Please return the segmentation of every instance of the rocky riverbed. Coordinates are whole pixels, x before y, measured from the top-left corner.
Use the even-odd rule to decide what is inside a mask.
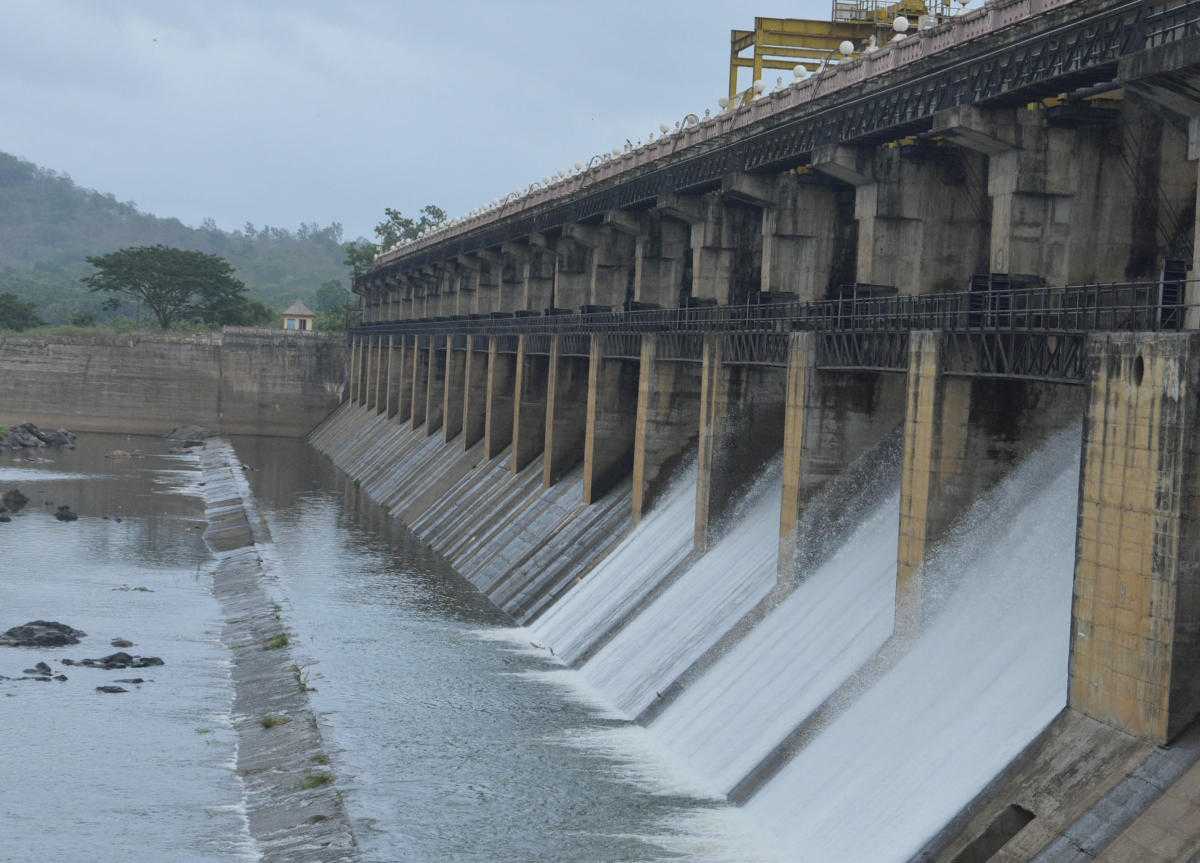
[[[0,795],[0,823],[4,824],[1,859],[85,858],[100,863],[135,860],[243,861],[256,856],[245,811],[243,782],[235,767],[238,746],[230,712],[234,700],[228,654],[220,640],[222,621],[208,572],[214,561],[202,538],[206,521],[197,456],[171,453],[168,441],[87,434],[61,449],[48,446],[0,450],[0,502],[9,521],[0,525],[0,757],[0,786],[21,791]],[[143,451],[143,458],[118,463],[104,457],[116,448]],[[60,520],[60,506],[76,520]]]

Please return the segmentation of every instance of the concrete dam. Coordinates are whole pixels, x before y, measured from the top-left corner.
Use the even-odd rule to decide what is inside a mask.
[[[690,116],[662,138],[599,159],[385,252],[356,284],[361,318],[350,334],[344,402],[310,437],[359,488],[447,561],[514,621],[511,640],[554,655],[567,685],[608,708],[638,742],[748,817],[755,843],[784,860],[1187,860],[1200,851],[1200,553],[1196,510],[1200,392],[1196,216],[1200,123],[1200,2],[1001,1],[710,117]]]

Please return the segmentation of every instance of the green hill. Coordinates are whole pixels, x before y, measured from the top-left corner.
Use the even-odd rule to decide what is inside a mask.
[[[298,298],[315,307],[318,287],[332,280],[348,288],[348,271],[343,262],[341,225],[302,224],[295,230],[247,225],[241,231],[222,231],[210,222],[194,229],[173,218],[163,218],[140,211],[133,203],[121,203],[113,196],[77,186],[71,178],[0,151],[0,293],[10,292],[36,305],[43,320],[59,324],[80,313],[93,312],[102,321],[107,315],[99,310],[103,298],[89,293],[78,279],[91,271],[84,258],[132,245],[162,244],[219,255],[230,261],[253,297],[279,310]]]

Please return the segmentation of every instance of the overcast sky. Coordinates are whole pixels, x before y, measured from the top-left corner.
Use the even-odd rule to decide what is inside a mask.
[[[828,3],[815,0],[683,0],[475,0],[428,2],[397,0],[247,0],[243,3],[172,0],[1,0],[0,18],[0,149],[71,175],[78,183],[136,202],[143,210],[197,224],[207,216],[229,229],[247,222],[293,227],[301,221],[342,221],[349,237],[368,233],[386,205],[410,212],[431,201],[456,215],[596,153],[648,135],[659,124],[711,106],[725,91],[729,29],[752,27],[754,15],[828,17]]]

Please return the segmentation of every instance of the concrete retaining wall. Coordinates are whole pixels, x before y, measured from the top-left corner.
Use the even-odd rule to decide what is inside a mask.
[[[147,334],[32,337],[0,334],[0,426],[29,421],[48,426],[64,426],[77,431],[159,434],[181,425],[198,424],[219,433],[296,437],[305,435],[339,404],[345,360],[344,343],[338,337],[288,335],[282,332],[228,328],[225,332],[199,335]]]

